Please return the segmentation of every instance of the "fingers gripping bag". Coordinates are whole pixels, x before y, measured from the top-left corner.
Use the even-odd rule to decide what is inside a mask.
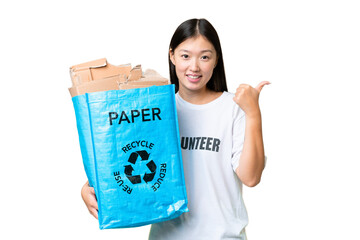
[[[99,229],[134,227],[173,219],[188,211],[187,200],[181,155],[175,99],[174,84],[148,87],[87,93],[72,97],[76,116],[80,144],[84,166],[90,185],[94,187],[99,209]]]

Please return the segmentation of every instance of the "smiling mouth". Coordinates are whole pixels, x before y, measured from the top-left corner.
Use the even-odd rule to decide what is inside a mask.
[[[199,81],[202,76],[203,75],[186,75],[188,80],[191,82],[195,82]]]
[[[196,79],[202,76],[200,75],[186,75],[189,77],[193,79]]]

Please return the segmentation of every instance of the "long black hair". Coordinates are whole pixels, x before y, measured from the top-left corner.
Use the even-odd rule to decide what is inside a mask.
[[[189,19],[181,24],[176,30],[172,37],[169,48],[174,54],[176,47],[184,41],[190,38],[200,35],[204,37],[211,42],[214,47],[216,51],[217,57],[217,63],[215,68],[214,68],[212,76],[206,86],[209,89],[214,91],[219,92],[227,91],[227,87],[224,66],[222,53],[220,41],[217,33],[214,27],[205,19]],[[179,88],[179,81],[175,69],[175,65],[171,62],[170,55],[170,50],[169,52],[169,62],[170,80],[172,84],[175,84],[175,92],[178,92]]]

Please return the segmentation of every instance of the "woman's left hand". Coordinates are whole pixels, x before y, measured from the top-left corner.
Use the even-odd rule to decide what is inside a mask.
[[[258,86],[254,88],[249,85],[245,84],[240,84],[240,85],[237,89],[235,95],[233,99],[245,113],[248,116],[252,117],[257,115],[261,112],[260,111],[258,100],[259,100],[259,95],[261,91],[264,86],[269,84],[271,83],[267,81],[263,81],[257,85]]]

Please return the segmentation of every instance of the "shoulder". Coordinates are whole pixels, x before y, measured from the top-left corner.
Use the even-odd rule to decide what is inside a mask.
[[[231,107],[232,112],[233,114],[233,118],[236,119],[243,118],[241,117],[245,116],[245,112],[239,107],[233,99],[235,95],[235,94],[230,92],[224,91],[223,94],[224,102],[227,106]]]
[[[236,94],[234,94],[230,92],[224,91],[223,94],[224,98],[231,100],[232,100],[235,95]]]

